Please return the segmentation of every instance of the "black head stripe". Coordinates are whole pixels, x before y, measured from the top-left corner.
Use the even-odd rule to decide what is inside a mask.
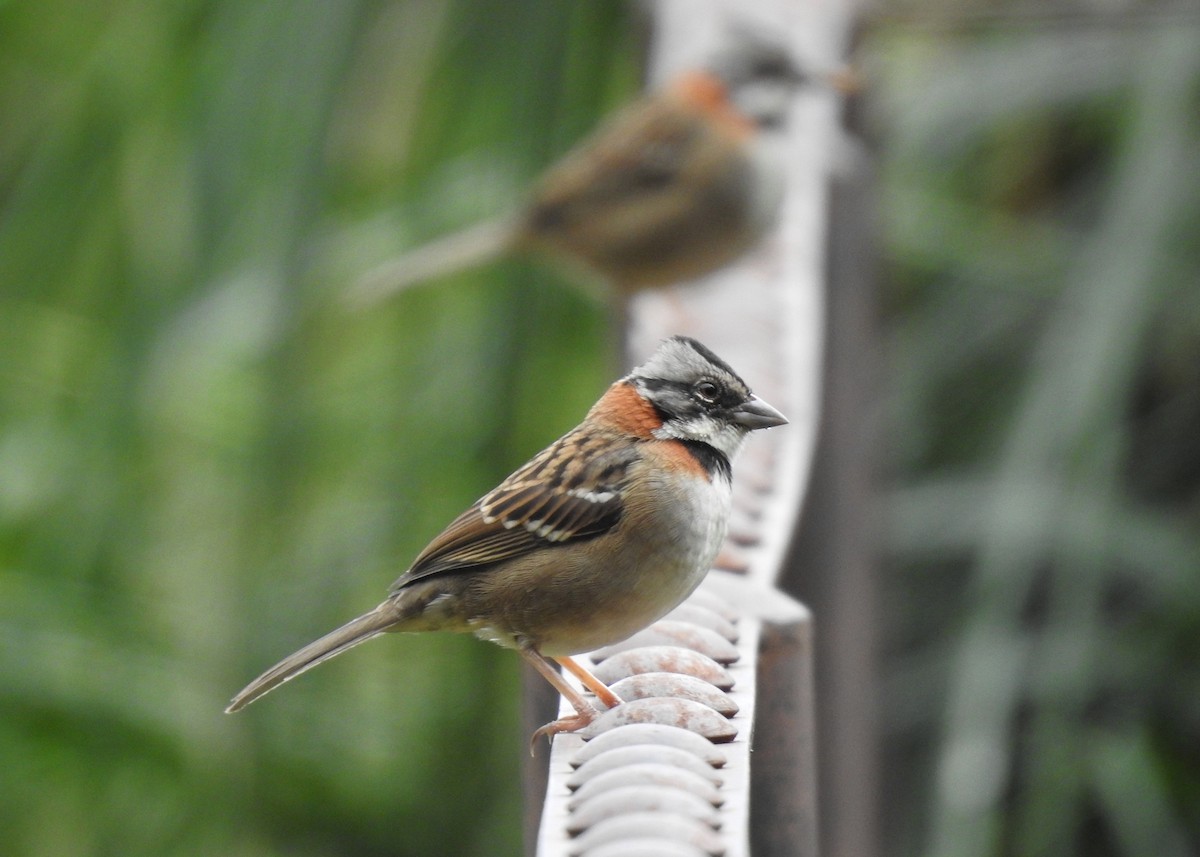
[[[786,45],[769,34],[746,28],[739,28],[732,32],[728,46],[711,59],[710,67],[728,86],[735,88],[757,81],[777,81],[790,84],[802,83],[806,76],[797,65]]]
[[[685,344],[714,366],[726,372],[739,381],[742,380],[730,365],[704,345],[693,338],[681,335],[677,335],[670,339]]]

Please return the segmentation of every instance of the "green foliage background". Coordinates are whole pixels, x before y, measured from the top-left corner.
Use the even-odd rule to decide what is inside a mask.
[[[1090,12],[1065,4],[986,4],[941,9],[909,3],[918,23],[881,26],[869,43],[879,88],[889,282],[885,319],[891,343],[887,393],[889,564],[882,586],[887,634],[881,704],[884,718],[886,839],[894,853],[932,855],[1187,855],[1200,851],[1200,234],[1200,17],[1191,11],[1124,8]]]
[[[339,308],[335,296],[376,260],[511,205],[530,176],[637,86],[637,46],[629,13],[618,4],[529,0],[46,2],[0,4],[0,838],[8,855],[492,855],[520,851],[515,657],[465,638],[421,636],[378,641],[233,718],[220,712],[231,693],[281,655],[374,603],[410,557],[469,501],[576,419],[612,375],[604,313],[541,266],[511,260],[358,315]],[[875,27],[864,47],[879,134],[889,283],[884,298],[888,543],[882,693],[887,767],[881,772],[889,854],[1184,856],[1200,836],[1200,243],[1200,78],[1197,21],[1186,16],[1119,26]]]
[[[7,855],[517,854],[520,840],[519,762],[528,741],[516,724],[517,659],[472,640],[438,636],[389,639],[233,718],[221,713],[230,694],[283,654],[377,602],[414,553],[472,499],[577,419],[611,378],[603,314],[593,300],[516,261],[357,315],[339,307],[335,296],[373,263],[430,235],[501,211],[535,172],[637,84],[625,11],[615,4],[511,2],[59,2],[0,5],[0,515],[0,840]]]

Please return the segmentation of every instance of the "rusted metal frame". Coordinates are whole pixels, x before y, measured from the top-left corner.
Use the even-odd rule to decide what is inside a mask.
[[[850,137],[842,148],[844,165],[830,182],[826,328],[834,333],[825,352],[822,417],[810,487],[810,493],[781,585],[806,603],[821,620],[822,632],[816,642],[817,722],[822,744],[818,777],[821,784],[821,852],[832,857],[874,857],[882,852],[880,825],[880,753],[876,644],[879,633],[877,580],[880,558],[878,493],[872,485],[878,466],[880,398],[883,350],[876,295],[880,276],[878,194],[874,152],[862,98],[847,99],[842,123]]]
[[[539,857],[691,854],[816,857],[817,847],[812,625],[808,612],[773,589],[784,565],[806,489],[816,435],[824,315],[823,280],[827,180],[838,135],[835,98],[828,92],[802,95],[792,118],[785,207],[779,232],[745,262],[688,287],[639,296],[629,308],[627,338],[631,364],[645,356],[664,337],[681,332],[695,336],[729,360],[759,392],[793,419],[787,428],[753,440],[735,467],[735,508],[728,545],[709,580],[690,601],[687,616],[668,617],[668,627],[654,626],[631,646],[688,634],[680,620],[704,616],[695,609],[717,611],[737,625],[734,651],[718,648],[734,686],[725,694],[737,707],[735,715],[713,718],[678,700],[626,703],[580,734],[557,736],[551,749],[540,827],[530,841]],[[777,37],[789,39],[806,61],[836,65],[851,11],[778,0],[757,3],[751,11],[735,0],[666,0],[653,6],[656,26],[650,76],[655,80],[704,58],[734,23],[751,13]],[[695,726],[720,744],[688,738],[690,758],[672,745],[683,738],[670,727],[618,724],[641,719]],[[598,673],[629,657],[679,659],[671,650],[640,649],[636,655],[602,653]],[[526,784],[535,793],[542,789],[536,768]],[[679,763],[673,768],[650,760],[667,757]],[[532,719],[543,722],[553,713],[542,709]],[[585,739],[610,728],[602,737],[585,746]]]

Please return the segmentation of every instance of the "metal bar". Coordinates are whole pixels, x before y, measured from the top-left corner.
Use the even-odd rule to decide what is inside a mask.
[[[824,339],[825,246],[829,175],[836,169],[837,100],[832,91],[800,94],[789,127],[784,211],[778,231],[742,262],[686,287],[638,295],[628,307],[626,341],[631,364],[648,354],[662,338],[679,333],[695,336],[729,360],[759,392],[793,420],[786,429],[752,439],[734,472],[734,517],[728,542],[715,571],[681,611],[620,647],[593,654],[601,680],[627,682],[634,697],[579,733],[555,737],[535,853],[541,857],[587,857],[689,854],[731,857],[814,857],[818,852],[812,623],[807,610],[774,588],[787,559],[808,484],[817,432]],[[731,0],[664,0],[653,5],[654,35],[649,67],[652,84],[705,59],[736,26],[762,30],[795,46],[795,55],[812,68],[836,69],[849,28],[852,5],[803,4],[778,0],[747,4]],[[635,674],[644,670],[682,672],[699,677],[671,696],[658,696],[667,678]]]

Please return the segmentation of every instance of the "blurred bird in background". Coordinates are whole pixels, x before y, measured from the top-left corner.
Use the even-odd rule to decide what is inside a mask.
[[[782,165],[771,139],[784,124],[794,91],[809,82],[844,90],[854,87],[850,74],[838,71],[817,78],[801,70],[783,47],[749,33],[740,34],[704,68],[683,73],[666,86],[621,109],[544,173],[519,211],[449,235],[384,264],[367,274],[348,295],[351,305],[368,305],[413,285],[480,264],[507,253],[525,251],[545,253],[598,276],[618,297],[698,277],[727,265],[752,248],[775,221],[782,199]]]

